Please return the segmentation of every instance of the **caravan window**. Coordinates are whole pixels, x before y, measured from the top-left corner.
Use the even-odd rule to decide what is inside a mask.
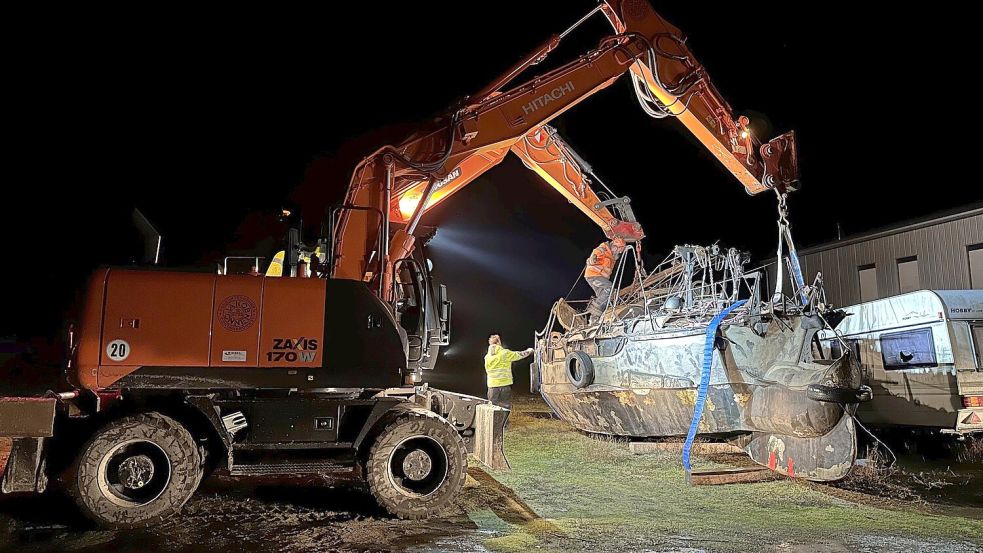
[[[880,341],[884,367],[887,370],[896,370],[921,366],[932,366],[937,365],[934,342],[934,336],[931,328],[923,328],[914,330],[881,334]]]

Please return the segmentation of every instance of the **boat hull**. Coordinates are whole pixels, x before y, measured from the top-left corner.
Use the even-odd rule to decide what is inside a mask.
[[[816,480],[836,480],[846,475],[856,455],[855,429],[848,411],[854,408],[861,382],[859,365],[848,353],[834,360],[812,360],[811,338],[821,325],[815,318],[800,316],[768,323],[732,325],[721,329],[714,349],[704,411],[697,426],[699,435],[726,437],[749,435],[744,441],[748,454],[757,462],[784,474]],[[555,334],[537,341],[533,380],[556,415],[584,432],[641,438],[686,436],[692,422],[703,365],[706,328],[662,329],[644,323],[607,332],[589,329]],[[593,376],[587,384],[571,377],[571,351],[587,353]]]

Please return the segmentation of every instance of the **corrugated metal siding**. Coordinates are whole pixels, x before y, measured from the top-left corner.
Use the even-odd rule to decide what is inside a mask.
[[[965,289],[970,287],[968,246],[983,243],[983,212],[959,219],[947,220],[936,224],[890,234],[881,233],[873,239],[850,243],[838,248],[835,243],[809,249],[810,253],[800,254],[806,280],[811,282],[817,271],[822,271],[828,299],[836,305],[850,305],[859,303],[859,266],[875,264],[877,272],[878,294],[882,298],[900,293],[897,260],[913,256],[917,257],[920,287],[924,289]],[[769,272],[770,282],[774,283],[775,273],[773,265]]]

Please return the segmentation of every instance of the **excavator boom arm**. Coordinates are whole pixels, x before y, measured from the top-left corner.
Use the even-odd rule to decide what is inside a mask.
[[[593,11],[602,11],[618,34],[604,39],[598,48],[558,68],[501,92],[516,76],[554,49],[563,35],[554,36],[449,115],[396,146],[385,146],[365,159],[355,169],[342,211],[334,228],[332,277],[362,280],[380,279],[379,293],[387,300],[393,262],[406,257],[414,246],[413,233],[424,211],[442,202],[499,162],[511,151],[601,227],[606,235],[638,240],[643,236],[624,199],[599,199],[576,156],[545,124],[626,73],[630,75],[643,109],[651,116],[677,118],[753,195],[772,188],[785,193],[797,186],[798,172],[794,134],[790,132],[762,144],[752,133],[746,117],[735,117],[688,48],[681,32],[658,15],[645,0],[606,0]],[[405,225],[393,234],[389,229],[392,223]],[[609,206],[623,216],[616,218]]]
[[[645,51],[644,43],[635,37],[618,35],[605,39],[598,48],[565,65],[504,92],[493,91],[484,99],[461,108],[432,128],[411,137],[399,145],[382,148],[364,160],[356,169],[344,205],[375,207],[383,217],[371,211],[351,210],[342,214],[336,225],[332,276],[339,278],[369,280],[385,269],[386,262],[375,252],[379,233],[388,234],[387,223],[406,224],[404,234],[411,235],[423,211],[435,205],[499,162],[510,149],[525,136],[623,75]],[[386,259],[403,259],[413,247],[412,239],[398,234],[387,249]]]

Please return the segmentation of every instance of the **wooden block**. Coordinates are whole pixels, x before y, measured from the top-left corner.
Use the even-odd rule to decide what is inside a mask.
[[[682,452],[683,442],[631,442],[629,445],[630,452],[634,454],[645,454],[663,452],[668,452],[677,453]],[[705,442],[697,442],[692,445],[691,453],[696,454],[718,454],[745,453],[742,449],[729,443]]]
[[[766,467],[758,466],[754,467],[739,467],[719,469],[692,470],[687,476],[687,482],[691,485],[720,485],[725,484],[758,482],[776,479],[779,475]]]

